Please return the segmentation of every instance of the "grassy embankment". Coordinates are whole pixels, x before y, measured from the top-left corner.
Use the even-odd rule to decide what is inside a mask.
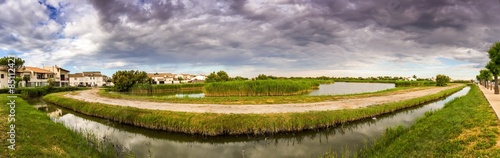
[[[463,88],[465,86],[460,86],[433,94],[400,102],[390,103],[363,108],[326,111],[315,111],[299,113],[254,114],[226,114],[204,113],[173,112],[171,111],[149,110],[130,107],[117,106],[98,103],[92,103],[64,97],[65,93],[55,93],[44,96],[44,100],[69,109],[85,114],[112,120],[119,122],[147,128],[194,134],[200,134],[209,136],[231,134],[259,134],[283,132],[298,131],[332,126],[342,123],[371,117],[405,108],[422,104],[451,94]]]
[[[11,129],[8,120],[9,111],[11,110],[7,104],[11,98],[7,98],[7,94],[0,94],[0,102],[4,105],[0,107],[0,140],[1,138],[0,145],[3,149],[0,149],[0,157],[79,157],[117,157],[115,151],[111,145],[97,140],[92,134],[74,132],[67,128],[63,125],[58,123],[54,123],[46,114],[38,110],[19,97],[16,99],[15,114],[15,122],[12,123],[15,125],[15,138],[16,150],[11,150],[6,147],[11,144],[6,139],[11,136],[7,134]],[[87,134],[87,137],[82,136]]]
[[[311,81],[301,80],[297,81],[293,80],[258,80],[254,81],[240,81],[220,82],[210,83],[204,86],[204,93],[206,97],[210,97],[217,96],[215,97],[238,96],[282,96],[297,95],[304,94],[310,92],[313,88],[317,88],[321,82],[312,80]]]
[[[150,96],[132,95],[101,90],[98,93],[100,96],[109,98],[129,100],[137,100],[157,102],[184,103],[209,104],[231,104],[235,105],[250,104],[274,104],[297,103],[305,103],[327,101],[332,101],[340,99],[358,98],[398,94],[427,89],[433,88],[435,87],[398,87],[390,89],[375,92],[371,92],[355,94],[343,95],[333,95],[311,96],[304,95],[288,96],[250,96],[240,97],[236,96],[224,97],[215,97],[193,98],[186,97],[182,98],[167,96]]]
[[[364,157],[500,157],[500,147],[498,144],[500,132],[500,128],[497,117],[482,93],[476,85],[472,85],[471,89],[467,95],[456,99],[447,103],[443,109],[427,113],[421,118],[411,127],[404,127],[400,126],[388,129],[384,135],[377,139],[372,147],[368,147],[361,151],[355,155],[336,155],[332,153],[327,154],[323,157],[347,156]]]
[[[67,91],[84,90],[89,89],[91,88],[79,87],[54,87],[50,88],[46,86],[42,86],[44,87],[28,87],[16,88],[15,90],[15,94],[20,94],[24,97],[28,98],[41,97],[45,95],[50,93],[54,93]],[[5,89],[0,89],[0,94],[5,94],[9,93],[9,89],[7,88],[3,88]]]

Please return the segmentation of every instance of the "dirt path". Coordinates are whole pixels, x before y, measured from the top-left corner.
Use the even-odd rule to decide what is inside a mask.
[[[297,112],[316,111],[335,110],[349,108],[355,108],[366,107],[372,105],[394,102],[411,99],[431,94],[437,93],[443,90],[454,88],[460,85],[453,85],[455,86],[443,87],[439,87],[400,94],[362,98],[348,99],[332,101],[312,103],[288,104],[274,104],[252,105],[230,105],[208,104],[195,104],[173,103],[166,103],[142,101],[124,100],[102,97],[97,94],[98,89],[94,89],[82,91],[78,94],[74,95],[66,94],[65,97],[72,98],[89,102],[95,102],[114,105],[135,107],[144,109],[167,110],[171,111],[190,112],[203,113],[207,112],[212,113],[238,113],[242,114],[247,113],[276,113]]]

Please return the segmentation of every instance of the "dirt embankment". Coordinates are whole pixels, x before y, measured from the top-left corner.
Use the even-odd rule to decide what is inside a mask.
[[[74,95],[64,95],[67,97],[90,102],[95,102],[113,105],[123,106],[127,106],[145,109],[162,110],[203,113],[207,112],[212,113],[222,113],[226,114],[233,113],[243,114],[250,113],[255,113],[259,114],[266,113],[276,113],[299,112],[316,111],[335,110],[349,108],[355,108],[366,107],[372,105],[402,101],[420,97],[440,92],[441,91],[457,87],[460,85],[453,85],[455,86],[443,87],[438,87],[416,91],[400,94],[362,98],[348,99],[332,101],[312,103],[288,104],[275,104],[253,105],[231,105],[209,104],[195,104],[173,103],[166,103],[142,101],[126,100],[116,99],[103,97],[97,94],[98,89],[94,89],[82,91],[78,94]]]

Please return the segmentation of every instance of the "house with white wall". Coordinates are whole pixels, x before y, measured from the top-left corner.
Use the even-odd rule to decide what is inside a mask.
[[[58,65],[53,65],[55,66],[44,66],[43,69],[50,71],[54,73],[54,77],[55,85],[60,87],[69,86],[69,77],[70,71],[57,66]]]
[[[87,72],[77,73],[73,74],[69,74],[69,84],[72,86],[77,86],[81,85],[86,86],[102,86],[106,85],[107,81],[109,78],[105,75],[101,74],[101,72],[99,71],[89,71]]]
[[[148,77],[152,78],[153,82],[152,84],[172,84],[177,83],[176,75],[171,73],[147,73]]]
[[[0,67],[0,88],[8,88],[9,74],[9,69],[8,71],[9,67],[5,65],[1,66]],[[23,72],[24,67],[22,68],[16,69],[15,72],[15,76],[20,76]],[[22,86],[21,84],[20,86]]]

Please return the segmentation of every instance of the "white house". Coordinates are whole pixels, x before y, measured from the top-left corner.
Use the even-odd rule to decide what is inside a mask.
[[[25,66],[25,68],[22,74],[23,78],[25,76],[29,76],[29,81],[27,86],[34,87],[44,86],[48,85],[48,79],[53,78],[56,73],[50,71],[45,69],[35,67]]]
[[[152,78],[153,82],[152,84],[172,84],[176,83],[177,79],[175,79],[176,77],[176,75],[171,73],[147,73],[148,77]]]
[[[8,68],[9,70],[8,66],[7,66],[3,65],[5,66],[0,66],[0,88],[8,88],[8,81],[9,75]],[[24,68],[22,68],[14,70],[16,71],[15,76],[20,76],[22,74],[23,70],[22,69]],[[22,83],[24,83],[23,81]]]
[[[69,74],[70,80],[70,85],[73,86],[77,86],[81,85],[86,86],[102,86],[106,85],[107,81],[109,78],[105,75],[101,74],[101,72],[99,71],[88,71],[90,72],[86,72],[71,74]]]
[[[204,82],[206,78],[206,76],[204,75],[198,75],[190,79],[191,82]]]
[[[57,66],[57,65],[53,66],[44,66],[43,69],[50,71],[54,73],[54,77],[55,85],[60,87],[69,86],[69,77],[70,71]]]

